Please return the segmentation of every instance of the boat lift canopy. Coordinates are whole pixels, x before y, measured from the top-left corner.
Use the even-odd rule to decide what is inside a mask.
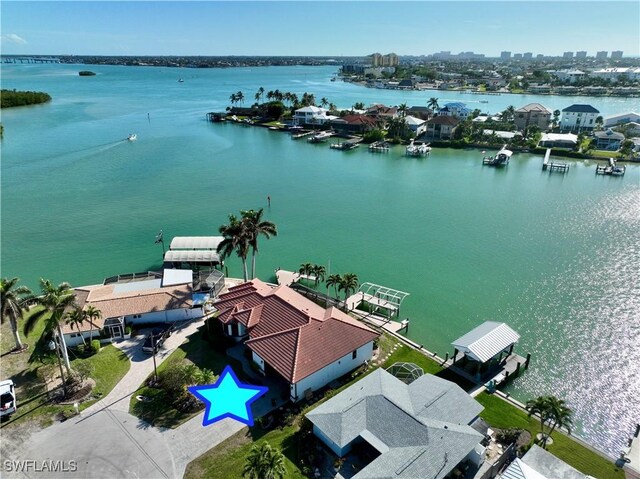
[[[492,321],[487,321],[472,330],[456,340],[452,344],[455,349],[463,353],[471,359],[483,363],[488,361],[502,352],[511,348],[520,339],[520,335],[506,324]]]
[[[171,242],[169,250],[216,250],[220,242],[222,242],[224,238],[221,236],[187,236],[183,237],[174,237]]]
[[[369,304],[377,308],[382,308],[387,310],[392,315],[397,315],[402,301],[410,294],[402,291],[389,288],[369,282],[365,282],[360,287],[357,294],[361,294],[361,301]]]

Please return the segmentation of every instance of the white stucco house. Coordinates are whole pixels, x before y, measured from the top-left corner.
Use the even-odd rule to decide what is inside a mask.
[[[189,270],[181,270],[165,269],[161,277],[151,274],[141,279],[75,288],[76,304],[83,309],[92,306],[101,312],[101,318],[96,318],[92,322],[86,321],[77,328],[65,323],[62,328],[66,346],[72,347],[90,339],[90,337],[97,338],[102,330],[114,339],[124,337],[124,330],[127,325],[141,325],[155,323],[174,323],[203,317],[202,305],[194,305],[193,296],[193,272]]]
[[[411,131],[415,133],[416,136],[419,136],[426,131],[426,120],[409,115],[405,117],[405,121],[407,126]]]
[[[365,325],[334,307],[325,309],[285,285],[274,287],[254,278],[249,282],[230,288],[228,292],[221,295],[215,305],[219,313],[217,318],[224,334],[244,343],[251,352],[251,357],[262,373],[285,381],[290,392],[290,401],[297,402],[331,382],[355,369],[372,358],[374,340],[380,335]]]
[[[337,116],[328,114],[328,110],[312,105],[295,110],[293,121],[295,125],[323,125],[329,121],[338,118]]]
[[[578,132],[583,131],[590,131],[594,129],[596,121],[600,113],[597,109],[590,105],[580,104],[574,104],[564,109],[563,108],[562,113],[560,126],[563,131],[574,131]]]

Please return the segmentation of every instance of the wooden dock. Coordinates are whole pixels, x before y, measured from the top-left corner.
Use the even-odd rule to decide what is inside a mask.
[[[295,140],[298,139],[314,134],[314,132],[312,131],[304,131],[296,133],[292,131],[291,136],[291,138]]]
[[[542,170],[544,171],[546,170],[549,164],[551,151],[551,148],[547,148],[544,158],[543,157]]]
[[[595,170],[596,175],[601,174],[601,175],[620,176],[624,176],[626,170],[626,166],[618,166],[614,158],[609,158],[609,165],[597,165]]]
[[[316,277],[312,275],[303,275],[299,273],[295,272],[279,269],[274,273],[276,273],[277,283],[280,285],[285,285],[289,286],[293,283],[297,282],[301,279],[305,279],[309,281],[315,281]]]
[[[549,171],[551,172],[555,171],[563,173],[565,173],[569,171],[569,165],[565,163],[558,163],[552,162],[548,165],[549,167]]]
[[[362,140],[362,138],[352,138],[354,139],[350,139],[343,141],[345,142],[334,143],[330,145],[331,150],[332,149],[343,150],[349,150],[357,148]]]

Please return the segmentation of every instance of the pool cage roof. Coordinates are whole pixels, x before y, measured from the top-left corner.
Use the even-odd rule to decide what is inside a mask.
[[[424,375],[423,369],[418,366],[414,363],[406,362],[396,362],[390,366],[387,370],[392,375],[406,384],[410,384],[414,381],[420,377]]]
[[[363,300],[372,304],[392,310],[398,310],[402,302],[409,294],[405,292],[389,288],[369,282],[364,282],[357,291],[363,294]]]

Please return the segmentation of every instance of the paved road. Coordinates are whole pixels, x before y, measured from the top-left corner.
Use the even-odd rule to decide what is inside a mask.
[[[2,478],[64,478],[85,479],[104,478],[113,479],[120,478],[153,479],[181,478],[189,462],[243,428],[244,424],[228,419],[202,428],[203,412],[175,429],[159,429],[151,426],[128,413],[130,396],[153,370],[152,358],[140,351],[144,337],[139,337],[116,344],[131,358],[131,369],[109,395],[85,410],[80,416],[35,432],[18,443],[10,444],[10,439],[2,443]],[[158,363],[162,362],[168,355],[202,324],[202,320],[191,323],[173,334],[165,343],[157,358]],[[74,472],[35,472],[34,467],[42,468],[43,461],[63,461],[68,468],[73,459],[78,469]],[[20,473],[9,472],[6,460],[33,460],[28,471]],[[260,415],[270,409],[271,398],[260,398],[254,405],[254,415]]]

